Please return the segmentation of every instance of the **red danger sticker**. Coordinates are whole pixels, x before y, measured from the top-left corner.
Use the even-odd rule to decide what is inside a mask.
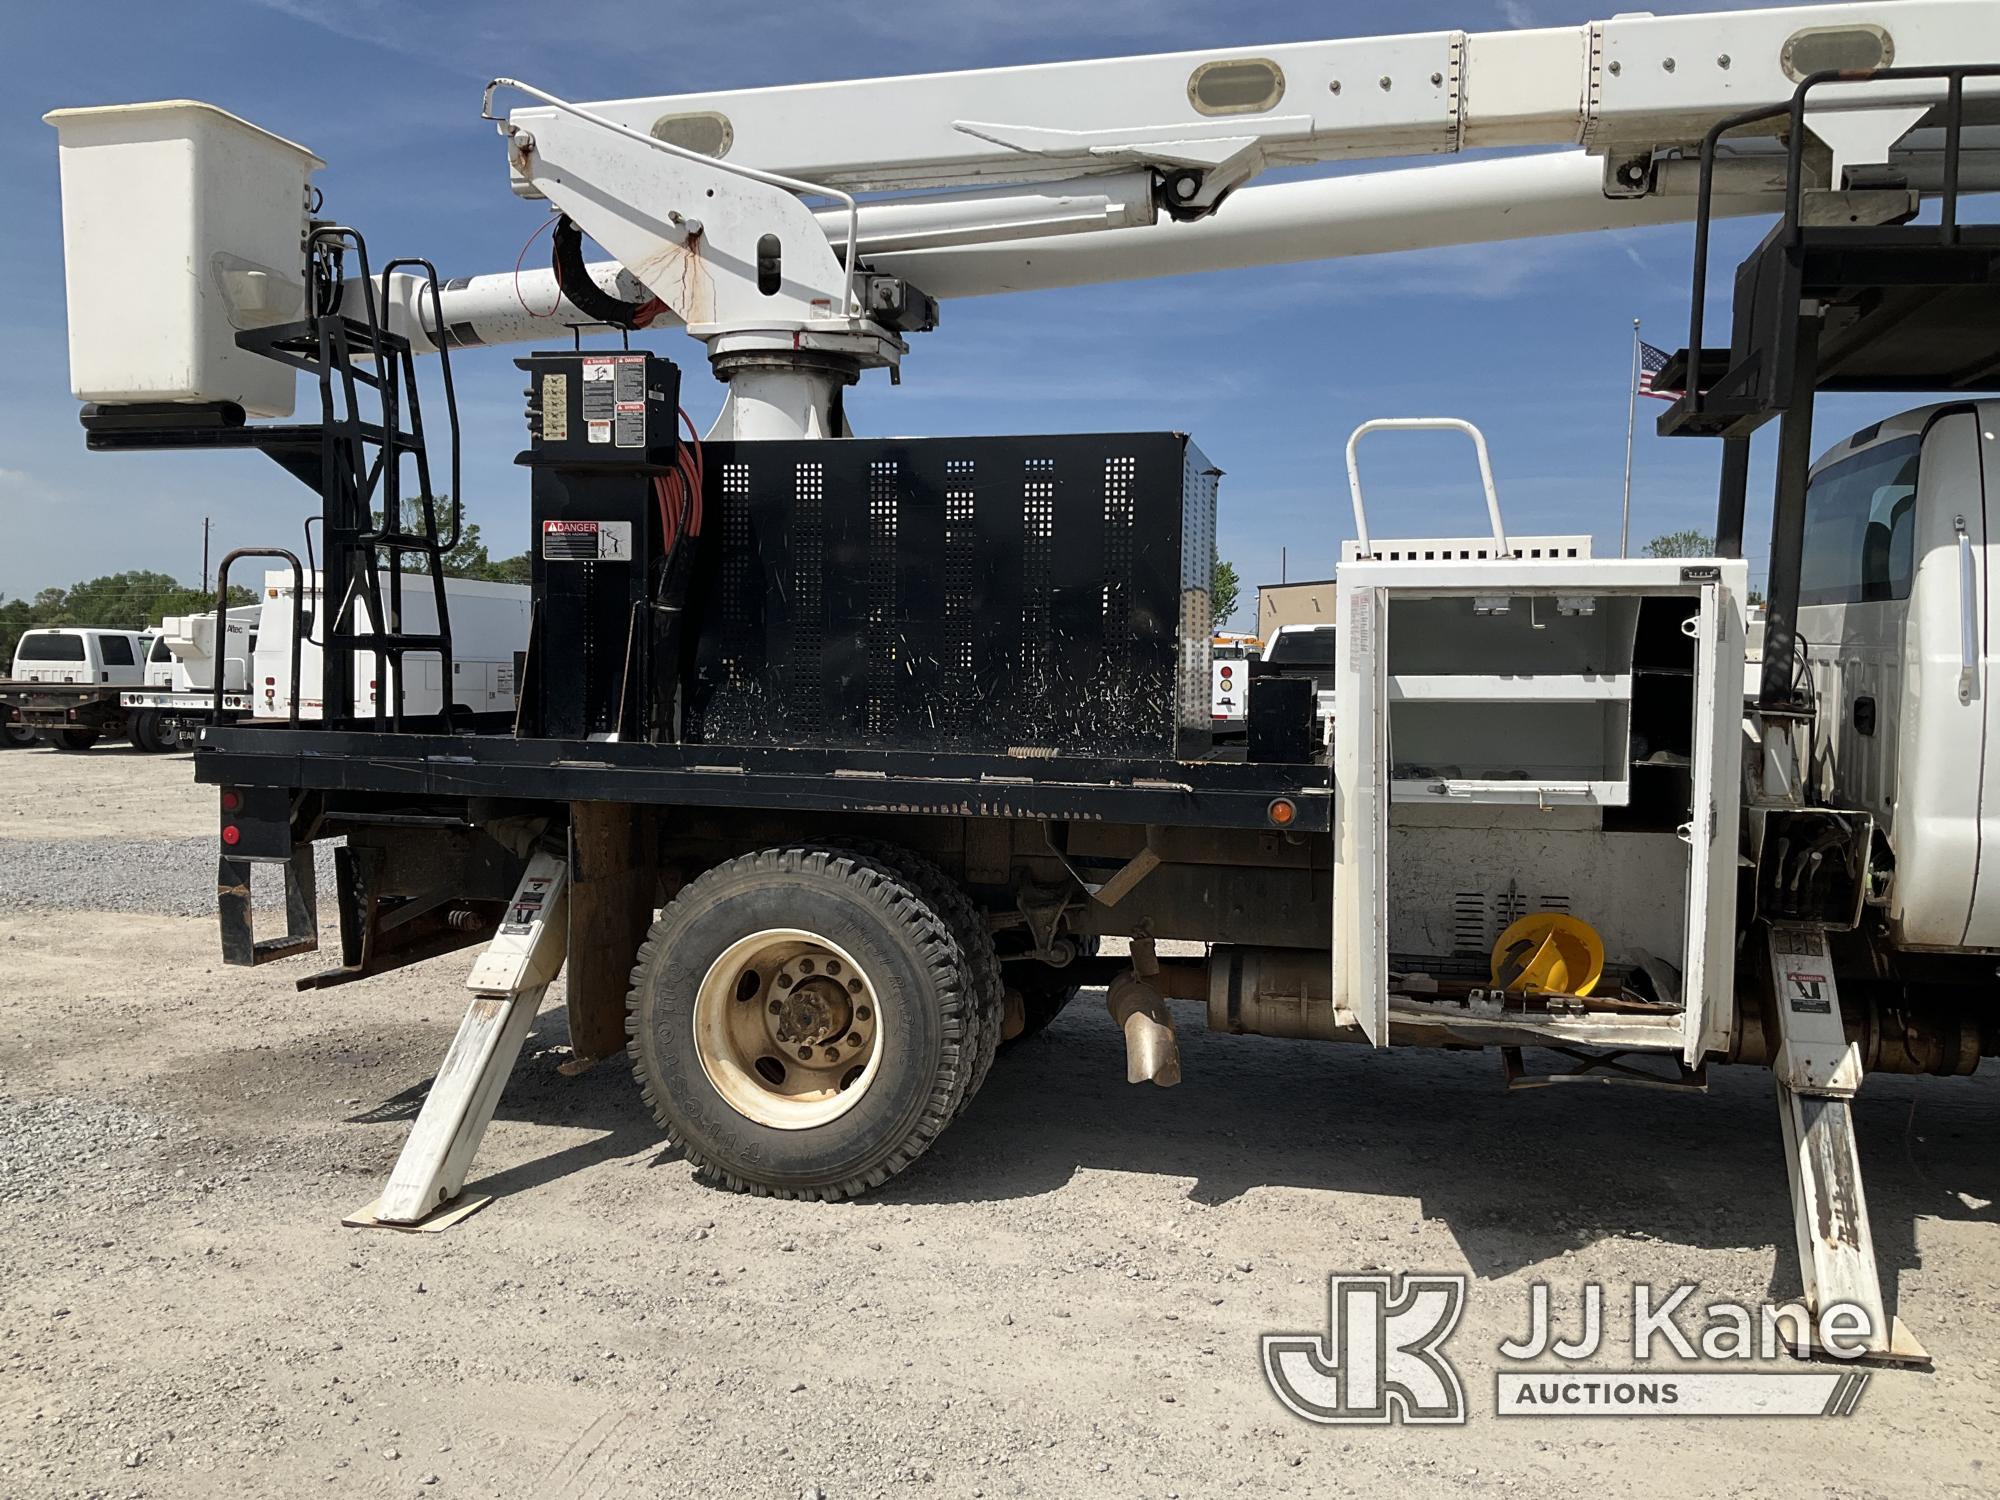
[[[631,522],[601,522],[593,520],[545,520],[542,524],[541,552],[544,559],[554,561],[630,561],[632,554],[633,527]]]

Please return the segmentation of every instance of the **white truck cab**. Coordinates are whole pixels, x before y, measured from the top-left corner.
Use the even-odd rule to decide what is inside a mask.
[[[133,685],[142,684],[150,639],[140,632],[80,627],[30,629],[19,638],[14,656],[12,676],[17,682]]]
[[[1821,801],[1871,812],[1879,828],[1877,892],[1896,946],[1920,950],[2000,949],[2000,732],[1994,694],[2000,690],[2000,642],[1994,641],[1995,586],[1989,510],[2000,473],[2000,403],[1965,401],[1911,410],[1862,429],[1828,451],[1812,470],[1807,495],[1797,637],[1819,710],[1811,789]]]

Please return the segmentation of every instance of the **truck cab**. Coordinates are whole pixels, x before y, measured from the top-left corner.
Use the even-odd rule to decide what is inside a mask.
[[[149,638],[138,632],[90,628],[64,627],[32,629],[20,637],[15,652],[12,676],[17,681],[39,683],[138,685],[143,682]]]
[[[1875,891],[1895,946],[1914,951],[2000,950],[2000,736],[1994,694],[2000,690],[2000,643],[1992,638],[1995,600],[1990,505],[1999,457],[2000,403],[1966,401],[1914,409],[1863,428],[1829,450],[1813,468],[1808,485],[1797,629],[1802,671],[1819,710],[1809,789],[1823,803],[1867,810],[1878,828]]]

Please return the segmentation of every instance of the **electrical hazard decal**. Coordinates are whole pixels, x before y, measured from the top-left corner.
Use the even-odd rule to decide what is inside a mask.
[[[544,879],[537,879],[526,883],[510,905],[506,918],[500,929],[502,933],[519,936],[529,934],[535,923],[541,919],[546,903],[550,882]]]
[[[627,522],[552,519],[543,521],[541,540],[541,556],[548,561],[631,561],[633,554],[633,523]]]
[[[1822,972],[1787,968],[1781,975],[1782,993],[1790,1011],[1801,1014],[1831,1014],[1832,993],[1828,974]]]

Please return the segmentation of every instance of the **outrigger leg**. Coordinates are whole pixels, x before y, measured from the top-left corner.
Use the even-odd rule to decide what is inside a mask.
[[[1885,1307],[1870,1229],[1850,1105],[1863,1077],[1859,1048],[1848,1039],[1824,929],[1812,924],[1772,923],[1768,936],[1779,1044],[1774,1061],[1804,1298],[1801,1315],[1783,1318],[1801,1358],[1839,1357],[1820,1340],[1822,1320],[1832,1308],[1850,1307],[1866,1331],[1843,1339],[1846,1347],[1861,1346],[1858,1363],[1929,1368],[1930,1354]]]
[[[567,862],[557,855],[539,851],[532,856],[497,933],[465,981],[474,995],[380,1198],[342,1221],[350,1226],[438,1230],[469,1216],[491,1199],[459,1197],[469,1165],[493,1114],[547,989],[562,967],[567,947]]]

